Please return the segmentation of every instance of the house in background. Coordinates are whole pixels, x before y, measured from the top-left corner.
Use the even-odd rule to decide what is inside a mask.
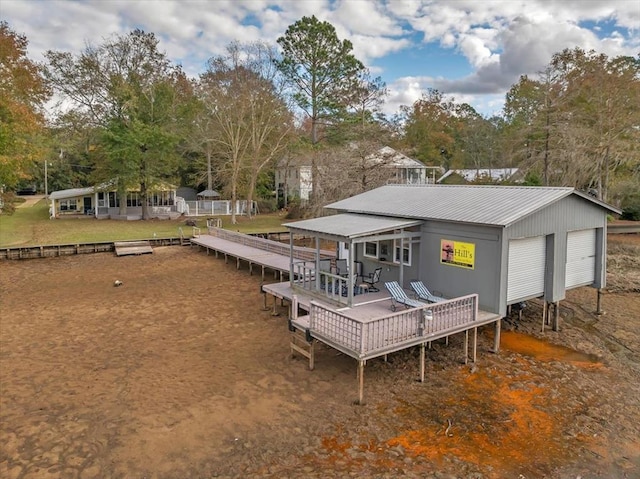
[[[386,177],[386,183],[410,185],[433,184],[438,176],[442,174],[442,167],[430,167],[397,151],[390,147],[386,146],[365,158],[368,165],[373,167],[377,165],[389,171]],[[291,198],[297,198],[303,203],[309,200],[313,187],[312,168],[307,159],[295,159],[287,158],[279,163],[275,171],[276,201]]]
[[[51,218],[90,217],[101,219],[112,219],[133,220],[142,219],[142,205],[139,190],[135,188],[128,190],[125,198],[120,198],[113,186],[108,183],[96,186],[55,191],[49,194]],[[148,193],[149,218],[176,219],[182,214],[176,210],[176,187],[168,185],[162,185],[156,189]],[[120,202],[126,202],[126,215],[120,215]]]
[[[473,169],[455,169],[449,170],[435,182],[439,184],[462,184],[471,183],[484,180],[489,182],[495,184],[507,181],[512,182],[519,182],[522,178],[522,174],[518,168],[477,168]]]

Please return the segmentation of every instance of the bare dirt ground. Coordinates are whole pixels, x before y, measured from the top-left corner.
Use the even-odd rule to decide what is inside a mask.
[[[307,369],[305,359],[290,359],[285,307],[277,318],[264,310],[259,277],[195,249],[176,247],[157,248],[152,255],[116,257],[109,253],[0,263],[0,478],[83,478],[336,477],[383,478],[400,477],[455,478],[640,478],[640,264],[640,237],[628,235],[623,240],[611,238],[611,291],[603,295],[604,315],[595,316],[596,292],[588,287],[572,291],[561,307],[561,332],[540,331],[541,305],[530,301],[522,320],[504,319],[501,354],[491,354],[492,328],[481,331],[477,364],[463,365],[460,334],[428,350],[427,381],[419,384],[418,350],[410,350],[368,363],[365,372],[365,406],[353,405],[357,392],[355,361],[327,347],[319,347],[314,372]],[[124,284],[114,288],[116,278]]]

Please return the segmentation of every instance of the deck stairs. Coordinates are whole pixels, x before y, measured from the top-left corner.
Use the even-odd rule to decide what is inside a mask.
[[[313,370],[314,366],[315,346],[316,340],[306,333],[306,330],[298,328],[290,322],[290,340],[291,358],[295,357],[296,352],[309,360],[309,370]]]

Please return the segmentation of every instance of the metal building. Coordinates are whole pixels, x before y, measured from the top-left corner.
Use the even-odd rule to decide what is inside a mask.
[[[287,224],[292,231],[324,237],[339,236],[343,225],[357,218],[364,224],[359,230],[367,232],[366,223],[370,217],[372,230],[346,246],[350,264],[358,264],[365,274],[381,267],[383,281],[398,280],[405,288],[413,278],[421,280],[432,290],[449,299],[478,292],[481,309],[505,316],[509,305],[540,297],[545,300],[545,305],[564,299],[566,290],[581,286],[604,287],[606,279],[606,239],[607,215],[621,211],[573,188],[555,187],[486,186],[422,186],[388,185],[330,204],[326,208],[337,211],[338,215]],[[404,221],[402,230],[380,231],[378,224],[382,218]]]

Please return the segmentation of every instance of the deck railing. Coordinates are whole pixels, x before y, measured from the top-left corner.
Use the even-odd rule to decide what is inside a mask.
[[[320,299],[328,299],[341,304],[348,304],[348,294],[349,278],[323,270],[319,271],[318,283],[316,280],[316,266],[315,262],[307,261],[300,261],[293,264],[293,273],[296,280],[293,284],[296,287],[314,295]]]
[[[247,235],[211,226],[208,229],[210,235],[236,243],[281,255],[290,256],[290,249],[289,245],[279,242],[259,237]],[[294,258],[309,261],[315,261],[316,249],[314,249],[295,246],[293,253]],[[322,258],[328,258],[335,254],[324,250],[320,252]]]
[[[405,310],[371,319],[363,320],[312,301],[310,311],[310,332],[322,338],[338,349],[356,358],[370,358],[418,344],[469,329],[478,318],[478,295],[474,294],[438,303],[430,304],[420,308]]]

